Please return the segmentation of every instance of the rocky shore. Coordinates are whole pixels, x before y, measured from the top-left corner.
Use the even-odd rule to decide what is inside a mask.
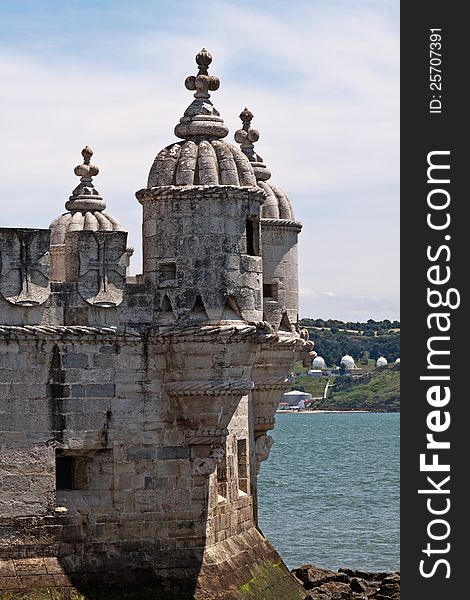
[[[336,572],[310,565],[304,565],[292,570],[292,574],[299,579],[307,593],[304,600],[400,600],[400,572],[390,573],[381,572],[377,573],[341,568]]]

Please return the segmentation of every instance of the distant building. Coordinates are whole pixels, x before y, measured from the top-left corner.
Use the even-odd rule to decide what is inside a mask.
[[[326,365],[325,361],[322,356],[316,356],[312,362],[311,361],[311,365],[312,369],[326,369]]]
[[[287,408],[296,408],[305,407],[305,402],[311,400],[312,398],[311,394],[297,390],[293,390],[284,394],[281,401],[282,405]]]
[[[376,364],[377,367],[385,366],[389,363],[388,362],[386,358],[382,356],[381,356],[377,359]]]
[[[348,370],[355,369],[356,367],[354,360],[350,355],[344,355],[341,359],[340,364],[345,366],[343,367]]]
[[[322,377],[323,375],[323,371],[320,369],[310,369],[307,373],[308,376],[313,377]]]

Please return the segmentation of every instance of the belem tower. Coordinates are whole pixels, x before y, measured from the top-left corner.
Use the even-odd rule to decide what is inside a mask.
[[[147,186],[135,194],[142,207],[143,274],[128,276],[130,255],[125,228],[109,214],[93,179],[100,171],[91,161],[93,152],[87,145],[82,151],[83,161],[74,171],[80,181],[65,204],[66,212],[51,222],[50,229],[0,228],[0,598],[182,598],[237,600],[300,599],[305,596],[257,525],[257,475],[271,448],[276,407],[288,384],[293,365],[300,353],[311,352],[311,344],[298,326],[297,238],[301,228],[286,194],[270,182],[271,173],[253,147],[260,134],[250,126],[254,114],[244,108],[234,145],[224,140],[229,132],[208,94],[218,89],[220,80],[207,72],[213,57],[204,49],[195,57],[199,72],[184,81],[195,97],[173,131],[179,139],[159,152],[150,169]]]

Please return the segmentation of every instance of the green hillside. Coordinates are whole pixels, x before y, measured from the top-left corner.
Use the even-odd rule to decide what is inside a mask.
[[[382,367],[373,367],[373,360],[367,365],[359,365],[363,370],[363,375],[358,377],[352,377],[348,375],[340,375],[333,377],[311,377],[306,374],[308,369],[302,367],[301,363],[297,363],[295,370],[295,378],[292,389],[298,389],[309,393],[319,400],[311,407],[316,409],[335,410],[363,410],[383,412],[398,412],[400,408],[400,364],[393,364]],[[325,387],[328,381],[334,385],[329,389],[327,400],[323,399]]]
[[[400,408],[400,364],[393,364],[371,370],[368,382],[355,383],[355,379],[340,377],[336,379],[349,379],[348,385],[343,386],[335,384],[326,401],[322,402],[320,408],[333,410],[364,410],[386,412],[398,412]]]

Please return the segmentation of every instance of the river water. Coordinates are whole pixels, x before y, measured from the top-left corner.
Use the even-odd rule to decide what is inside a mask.
[[[306,563],[337,570],[341,566],[373,571],[394,571],[399,569],[399,413],[314,413],[288,414],[277,413],[275,429],[271,434],[275,441],[268,460],[262,464],[258,482],[260,527],[291,569]]]

